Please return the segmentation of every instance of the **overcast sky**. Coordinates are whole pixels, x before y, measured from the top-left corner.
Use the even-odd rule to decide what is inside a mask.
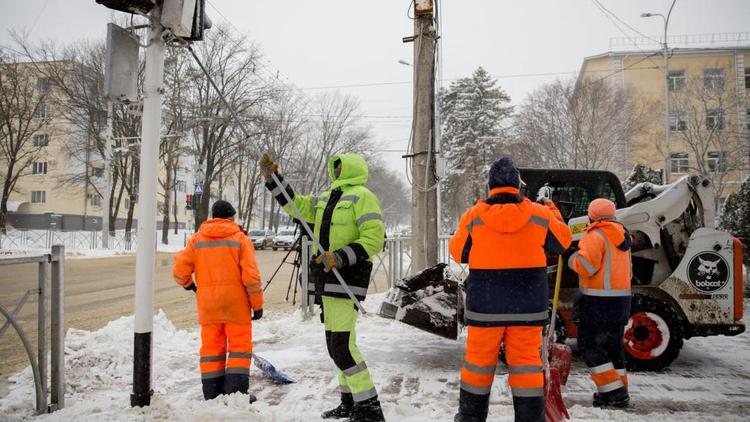
[[[269,77],[279,71],[281,79],[311,94],[321,91],[317,87],[376,84],[371,86],[339,87],[339,91],[359,96],[362,107],[363,120],[373,128],[373,133],[384,149],[405,150],[410,128],[412,68],[398,63],[400,59],[411,62],[413,45],[402,43],[401,38],[413,33],[413,23],[406,14],[411,0],[354,1],[350,0],[210,0],[206,11],[215,23],[230,20],[232,26],[260,44],[268,61],[265,65]],[[443,84],[448,85],[452,79],[468,76],[479,66],[483,66],[510,95],[514,104],[539,85],[578,70],[584,57],[608,51],[610,38],[639,35],[597,7],[596,0],[441,0]],[[53,38],[61,41],[103,37],[111,12],[93,0],[0,0],[0,44],[9,44],[8,29],[27,30],[33,39]],[[750,31],[750,0],[677,0],[669,25],[669,35]],[[659,35],[664,31],[661,18],[639,18],[642,12],[666,13],[672,0],[598,0],[602,5],[623,21],[646,35]],[[392,168],[403,171],[402,153],[393,152],[384,154]],[[644,49],[658,48],[644,45]]]

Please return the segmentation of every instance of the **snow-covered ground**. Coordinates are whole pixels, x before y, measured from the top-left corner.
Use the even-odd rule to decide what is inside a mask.
[[[257,369],[251,370],[251,390],[260,400],[249,406],[244,396],[237,394],[206,402],[202,399],[198,367],[199,334],[196,330],[177,330],[162,312],[155,317],[154,386],[155,393],[150,408],[134,409],[129,406],[132,370],[132,317],[119,318],[95,333],[71,329],[66,336],[66,408],[52,414],[33,418],[33,392],[31,372],[28,368],[11,377],[8,395],[0,400],[0,419],[13,421],[26,419],[91,421],[114,420],[122,421],[165,420],[196,421],[241,420],[264,421],[316,421],[320,411],[337,404],[338,394],[334,367],[325,350],[322,327],[317,317],[303,322],[299,313],[278,314],[271,311],[254,325],[254,350],[297,380],[296,384],[276,385],[265,379]],[[590,404],[593,387],[581,362],[575,362],[569,381],[563,392],[574,420],[665,421],[748,420],[750,416],[750,335],[744,334],[737,337],[698,338],[687,341],[681,355],[669,370],[659,373],[631,374],[632,408],[627,411],[594,410]],[[368,297],[366,304],[370,314],[360,319],[358,330],[359,344],[379,390],[388,421],[451,421],[457,408],[459,371],[463,357],[463,343],[443,339],[375,315],[383,294]],[[507,376],[499,375],[493,387],[489,420],[513,421]]]

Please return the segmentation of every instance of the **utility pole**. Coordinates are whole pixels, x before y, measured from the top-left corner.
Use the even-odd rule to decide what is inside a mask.
[[[415,0],[414,35],[413,39],[414,45],[414,115],[412,148],[410,152],[412,160],[411,170],[412,176],[412,211],[411,215],[412,231],[412,272],[417,272],[425,268],[437,264],[439,247],[437,213],[437,192],[435,148],[434,137],[434,83],[436,34],[433,22],[433,5],[431,0]]]
[[[112,177],[112,166],[111,162],[113,158],[112,149],[113,127],[113,104],[111,100],[107,100],[107,122],[104,167],[105,185],[104,198],[102,208],[102,248],[108,249],[110,232],[109,227],[110,223],[111,203]]]
[[[154,282],[156,243],[157,186],[159,171],[159,149],[161,122],[161,109],[164,73],[165,41],[161,38],[164,29],[161,23],[161,4],[156,4],[152,10],[148,34],[148,46],[146,50],[145,78],[144,82],[139,185],[138,192],[139,211],[138,215],[136,263],[133,389],[131,396],[131,406],[149,406],[152,395],[151,379]]]

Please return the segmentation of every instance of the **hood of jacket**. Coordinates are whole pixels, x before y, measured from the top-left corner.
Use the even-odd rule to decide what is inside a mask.
[[[213,218],[215,219],[210,219],[202,223],[199,229],[199,233],[207,237],[214,238],[224,238],[229,237],[241,231],[240,227],[238,224],[231,220],[220,218]]]
[[[368,179],[368,167],[363,157],[358,154],[338,154],[331,157],[328,162],[328,171],[331,182],[331,190],[333,190],[346,185],[353,186],[366,184]],[[339,177],[337,178],[334,171],[334,164],[337,160],[341,160],[342,169]]]
[[[610,242],[620,249],[626,251],[630,248],[631,241],[630,240],[629,233],[626,237],[627,230],[619,223],[612,221],[600,221],[590,225],[587,229],[587,231],[591,231],[595,229],[599,229],[606,235]]]
[[[518,231],[528,223],[532,213],[533,204],[525,197],[522,202],[518,203],[492,204],[488,204],[483,200],[478,201],[474,208],[474,212],[475,216],[481,218],[485,225],[498,232],[503,233],[512,233]]]

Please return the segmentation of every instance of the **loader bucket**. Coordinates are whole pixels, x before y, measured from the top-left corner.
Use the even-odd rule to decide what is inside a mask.
[[[457,339],[461,329],[463,301],[463,291],[460,283],[456,281],[448,269],[446,264],[440,264],[426,269],[415,275],[399,281],[387,294],[380,308],[379,315],[386,318],[393,319],[414,327],[446,338]]]

